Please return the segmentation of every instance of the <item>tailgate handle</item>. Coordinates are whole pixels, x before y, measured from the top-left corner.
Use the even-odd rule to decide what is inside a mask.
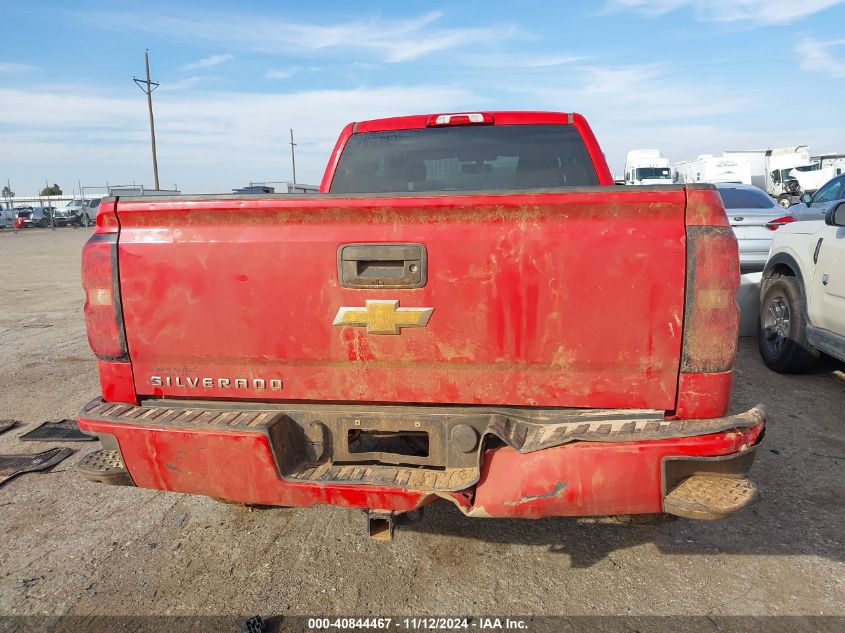
[[[344,244],[338,248],[338,274],[342,287],[367,289],[374,288],[420,288],[425,286],[427,278],[427,253],[424,245],[411,243],[372,243],[368,244]]]

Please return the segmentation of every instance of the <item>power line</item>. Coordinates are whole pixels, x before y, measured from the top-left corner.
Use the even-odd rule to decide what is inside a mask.
[[[153,168],[155,187],[156,190],[160,189],[159,182],[156,147],[154,120],[152,101],[152,92],[161,85],[157,82],[151,81],[150,76],[149,53],[147,48],[145,55],[146,79],[139,79],[133,76],[133,80],[142,90],[147,96],[149,116]]]

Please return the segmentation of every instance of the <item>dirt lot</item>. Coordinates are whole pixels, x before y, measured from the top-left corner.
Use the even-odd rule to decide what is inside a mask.
[[[752,473],[762,489],[762,501],[730,520],[713,523],[680,520],[659,526],[633,526],[562,519],[535,521],[469,520],[445,502],[430,507],[421,521],[400,527],[393,543],[370,542],[365,536],[361,512],[333,508],[252,510],[203,498],[87,483],[73,472],[76,461],[97,444],[67,444],[80,451],[49,473],[27,474],[0,487],[0,614],[464,614],[522,614],[845,615],[845,529],[845,375],[843,365],[829,360],[810,376],[780,376],[763,367],[752,340],[743,339],[740,346],[732,411],[741,411],[760,401],[770,408],[768,435]],[[18,233],[0,233],[0,418],[15,418],[28,424],[75,415],[83,403],[98,393],[95,364],[88,349],[82,315],[79,257],[86,229],[35,230]],[[0,453],[35,452],[51,445],[19,442],[22,426],[0,435]]]

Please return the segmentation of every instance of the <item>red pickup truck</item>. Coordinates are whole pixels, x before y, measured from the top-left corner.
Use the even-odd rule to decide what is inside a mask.
[[[104,199],[81,260],[89,343],[98,360],[102,395],[83,407],[78,426],[100,438],[104,448],[84,458],[79,469],[93,481],[204,495],[234,502],[283,506],[337,505],[367,510],[372,534],[391,534],[393,517],[445,498],[470,517],[539,517],[666,513],[695,518],[722,518],[747,505],[757,491],[746,475],[765,428],[763,407],[727,417],[737,333],[738,248],[717,192],[710,186],[615,187],[601,151],[585,119],[576,113],[493,112],[410,116],[352,123],[343,130],[331,156],[318,195],[230,195]]]

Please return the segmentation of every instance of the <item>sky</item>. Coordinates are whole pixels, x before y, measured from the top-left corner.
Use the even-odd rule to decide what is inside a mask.
[[[131,79],[144,75],[144,49],[150,50],[152,78],[162,85],[153,93],[161,186],[189,193],[224,192],[251,182],[291,180],[289,128],[295,129],[298,182],[318,184],[337,135],[346,122],[404,114],[502,110],[545,110],[582,113],[591,124],[615,174],[621,173],[626,152],[633,148],[659,148],[673,162],[724,151],[808,144],[814,154],[845,151],[845,0],[602,0],[595,2],[413,2],[201,2],[0,2],[4,24],[0,60],[0,180],[20,195],[34,195],[48,181],[65,189],[135,183],[153,187],[146,97]]]

